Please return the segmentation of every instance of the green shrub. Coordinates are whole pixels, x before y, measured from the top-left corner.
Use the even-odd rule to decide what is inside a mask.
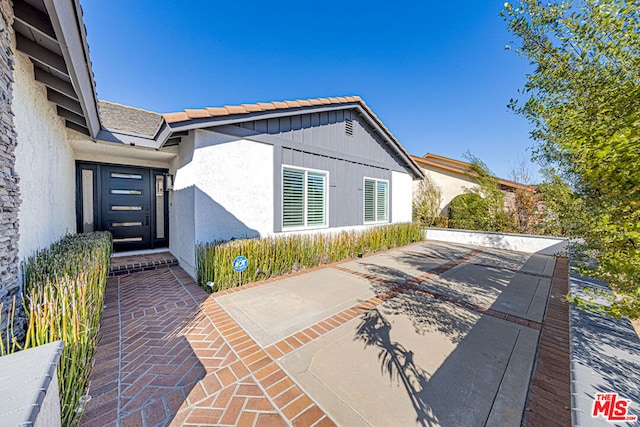
[[[449,226],[449,218],[445,216],[437,216],[432,219],[431,224],[432,227],[441,228],[448,228]]]
[[[24,263],[23,304],[27,318],[26,337],[23,345],[14,341],[0,344],[0,350],[4,354],[38,346],[58,340],[63,340],[65,345],[58,367],[59,390],[61,403],[61,425],[78,425],[82,411],[76,411],[82,404],[80,398],[86,391],[94,354],[104,298],[104,292],[109,269],[112,248],[111,235],[105,232],[87,234],[69,235],[31,257]]]
[[[249,264],[241,277],[241,283],[244,284],[324,264],[355,257],[359,254],[365,254],[405,245],[424,239],[421,225],[416,223],[407,223],[382,226],[358,232],[343,232],[335,234],[295,235],[254,239],[246,239],[227,242],[201,243],[196,246],[198,283],[208,292],[224,290],[238,285],[239,281],[238,275],[232,268],[232,262],[235,257],[242,255],[248,258]]]
[[[455,197],[450,203],[449,208],[450,216],[449,227],[454,228],[472,230],[489,230],[490,226],[490,219],[489,212],[486,201],[479,195],[472,193],[465,193]]]
[[[438,215],[440,211],[440,206],[442,202],[442,188],[426,173],[425,177],[419,182],[415,188],[413,196],[413,202],[412,206],[413,210],[413,220],[427,226],[433,226],[433,221]]]

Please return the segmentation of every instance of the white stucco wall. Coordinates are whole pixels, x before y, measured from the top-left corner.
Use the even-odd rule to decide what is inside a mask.
[[[471,245],[482,246],[531,253],[537,253],[547,255],[565,254],[570,240],[559,237],[542,236],[506,233],[489,232],[462,230],[450,229],[430,228],[426,230],[426,239]]]
[[[174,177],[173,191],[169,192],[169,248],[172,254],[177,257],[182,268],[195,278],[195,229],[194,192],[195,179],[191,170],[190,162],[193,155],[194,139],[193,132],[183,137],[179,147],[179,153],[172,165],[170,170]]]
[[[393,223],[412,222],[412,200],[413,182],[412,178],[409,174],[393,171],[392,170],[391,187],[391,222]]]
[[[425,165],[418,164],[425,175],[430,177],[432,181],[440,187],[442,194],[442,200],[440,205],[441,215],[446,215],[448,211],[448,206],[453,199],[460,194],[464,194],[467,189],[478,188],[477,184],[471,179],[465,176],[451,172],[445,171]],[[413,183],[414,191],[420,183],[419,179]]]
[[[81,133],[71,129],[67,129],[67,134],[69,142],[74,152],[75,160],[88,162],[105,163],[163,169],[169,169],[171,163],[178,153],[178,146],[167,147],[159,150],[135,146],[131,146],[127,144],[91,140],[87,135]]]
[[[75,174],[74,153],[67,140],[66,128],[63,121],[57,114],[55,105],[47,100],[45,86],[34,80],[33,65],[23,53],[16,52],[14,73],[15,79],[13,105],[18,142],[16,152],[16,169],[20,177],[20,186],[22,202],[19,215],[19,256],[22,260],[38,249],[44,248],[68,232],[73,234],[76,230],[75,209]]]
[[[180,148],[180,153],[175,165],[171,223],[171,251],[195,270],[194,246],[196,242],[206,242],[239,238],[264,236],[272,233],[274,224],[273,149],[271,145],[240,139],[213,132],[196,130],[192,141],[182,141]],[[193,212],[187,212],[189,203]]]

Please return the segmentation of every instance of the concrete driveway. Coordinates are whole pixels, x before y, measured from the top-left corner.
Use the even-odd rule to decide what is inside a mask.
[[[430,242],[410,246],[217,298],[217,302],[264,348],[280,350],[273,353],[281,366],[339,425],[520,425],[555,261],[553,257]],[[335,316],[356,314],[349,311],[364,301],[374,304],[367,311],[337,326],[326,320]],[[300,348],[289,348],[295,333],[309,328],[320,335]]]
[[[91,396],[82,425],[342,425],[515,426],[521,424],[555,264],[555,257],[428,241],[377,254],[207,296],[178,266],[112,278],[107,288],[107,306],[92,379]]]

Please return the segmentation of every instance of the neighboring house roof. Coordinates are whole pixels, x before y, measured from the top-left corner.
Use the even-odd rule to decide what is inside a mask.
[[[103,127],[108,130],[126,132],[130,134],[153,138],[155,137],[163,124],[163,118],[160,114],[132,107],[101,100],[98,103],[100,116]]]
[[[260,103],[199,109],[186,109],[180,112],[162,114],[165,120],[172,130],[189,130],[199,128],[204,128],[216,125],[236,123],[246,121],[329,110],[353,108],[359,109],[362,114],[402,160],[418,179],[424,176],[422,172],[409,154],[390,131],[359,96],[348,96],[344,97],[333,97]]]
[[[420,165],[425,165],[444,170],[456,173],[473,178],[476,174],[471,169],[472,165],[470,163],[433,154],[427,153],[424,157],[411,156],[412,159]],[[514,189],[522,189],[534,192],[535,188],[531,186],[500,178],[496,178],[501,185]]]
[[[89,135],[94,139],[101,129],[93,76],[86,37],[86,32],[82,17],[82,10],[78,0],[14,0],[16,44],[17,49],[27,55],[34,65],[35,79],[47,86],[47,99],[57,105],[57,113],[65,120],[66,126]]]

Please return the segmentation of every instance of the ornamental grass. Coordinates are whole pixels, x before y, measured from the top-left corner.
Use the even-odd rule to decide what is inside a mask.
[[[198,283],[208,292],[216,292],[236,286],[286,274],[308,268],[356,257],[361,254],[367,254],[410,244],[424,239],[422,225],[415,223],[404,223],[380,226],[361,231],[342,232],[333,234],[314,234],[277,236],[255,239],[246,239],[223,242],[201,243],[196,246],[197,276]],[[247,269],[240,275],[233,270],[232,261],[238,256],[246,256],[249,262]]]
[[[61,406],[61,421],[64,426],[78,425],[86,399],[85,395],[88,384],[101,316],[112,248],[111,235],[106,232],[69,235],[29,258],[23,265],[23,305],[27,320],[24,344],[8,338],[5,342],[0,344],[2,355],[60,340],[64,341],[64,348],[57,368]]]

